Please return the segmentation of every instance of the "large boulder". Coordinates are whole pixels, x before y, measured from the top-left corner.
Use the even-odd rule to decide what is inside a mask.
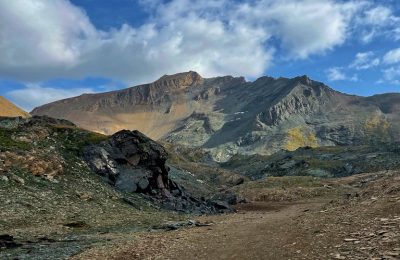
[[[123,130],[111,136],[108,140],[97,145],[90,145],[84,149],[84,156],[90,167],[94,172],[104,177],[110,184],[114,185],[117,189],[128,192],[135,192],[147,194],[159,194],[166,197],[171,196],[172,189],[177,187],[168,179],[168,170],[165,164],[168,155],[165,149],[160,145],[138,131],[133,131]]]
[[[121,191],[142,194],[150,200],[168,209],[185,212],[204,213],[214,213],[222,210],[215,207],[213,203],[204,199],[195,198],[186,193],[183,187],[171,180],[168,175],[169,168],[166,164],[168,155],[164,147],[157,143],[138,131],[133,131],[123,130],[109,137],[109,139],[98,144],[87,146],[84,150],[84,157],[89,166],[93,171],[101,176],[109,183]]]

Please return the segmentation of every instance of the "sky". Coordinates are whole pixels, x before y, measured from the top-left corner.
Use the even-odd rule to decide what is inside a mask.
[[[291,77],[306,75],[345,93],[367,96],[387,92],[400,92],[400,1],[395,0],[221,0],[72,0],[0,0],[0,94],[28,111],[37,106],[57,100],[82,94],[110,91],[154,81],[163,75],[193,70],[205,77],[230,75],[243,76],[250,81],[264,75],[276,77]]]

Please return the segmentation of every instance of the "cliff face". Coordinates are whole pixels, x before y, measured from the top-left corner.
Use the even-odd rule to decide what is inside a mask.
[[[0,96],[0,117],[29,117],[29,113],[26,112],[19,108],[15,105],[6,99],[4,97]]]
[[[304,146],[349,145],[379,140],[397,140],[400,127],[399,112],[400,94],[379,95],[367,98],[348,95],[335,91],[322,83],[312,80],[306,76],[298,77],[292,79],[280,78],[262,77],[253,82],[247,82],[241,77],[228,76],[213,78],[202,78],[197,72],[187,72],[162,77],[155,82],[109,93],[85,95],[52,103],[35,109],[32,113],[36,115],[46,115],[70,120],[84,128],[102,133],[111,134],[123,129],[137,129],[155,139],[160,139],[184,145],[203,147],[209,150],[215,159],[223,161],[235,154],[270,154],[281,149],[291,150]]]

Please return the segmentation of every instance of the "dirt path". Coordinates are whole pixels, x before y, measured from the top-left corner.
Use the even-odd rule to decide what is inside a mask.
[[[297,259],[301,259],[300,254],[304,256],[303,252],[296,251],[292,246],[302,242],[295,227],[296,219],[306,212],[317,210],[326,202],[320,200],[311,202],[291,203],[254,203],[242,205],[235,214],[204,217],[197,220],[204,222],[213,222],[213,226],[181,229],[176,231],[157,233],[144,233],[137,236],[131,241],[121,244],[116,247],[111,247],[100,249],[92,249],[80,255],[75,259],[196,259]]]

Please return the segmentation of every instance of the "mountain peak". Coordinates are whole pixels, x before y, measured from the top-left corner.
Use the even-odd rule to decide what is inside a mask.
[[[303,75],[301,76],[300,76],[293,78],[293,80],[301,84],[308,86],[312,86],[313,84],[313,80],[309,77],[307,75]]]
[[[164,75],[152,84],[158,87],[175,88],[189,87],[188,86],[198,85],[201,84],[204,80],[201,76],[201,75],[194,71],[190,71],[188,72],[184,72],[171,75]]]

